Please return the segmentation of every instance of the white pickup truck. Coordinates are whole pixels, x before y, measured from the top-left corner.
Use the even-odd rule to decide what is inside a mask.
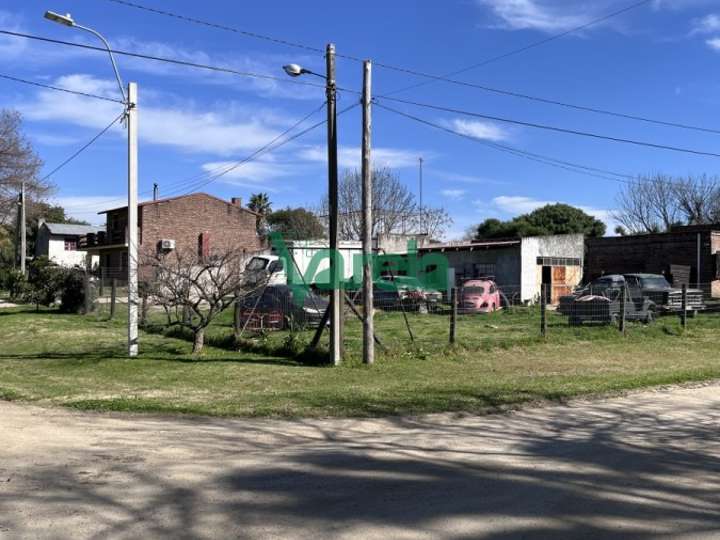
[[[298,270],[308,285],[327,284],[328,278],[329,260],[327,256],[321,259],[310,276],[307,270],[312,269],[311,262],[318,252],[328,249],[327,241],[322,240],[310,241],[289,241],[286,245],[293,258]],[[274,254],[261,254],[251,258],[245,268],[245,281],[247,285],[252,286],[267,282],[271,285],[280,285],[287,284],[288,276],[284,259]],[[361,253],[362,246],[360,242],[344,241],[339,243],[338,251],[343,262],[343,279],[348,279],[353,276],[354,264],[354,256]],[[287,261],[290,265],[294,261]]]

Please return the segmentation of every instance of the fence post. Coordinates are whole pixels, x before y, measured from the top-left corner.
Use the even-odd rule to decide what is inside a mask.
[[[540,304],[541,314],[541,336],[546,339],[547,335],[547,284],[541,284],[541,300]]]
[[[234,304],[233,325],[234,334],[236,338],[240,335],[241,327],[241,311],[240,307],[239,296],[236,296]]]
[[[681,315],[681,324],[683,331],[687,329],[687,284],[682,284],[682,292]]]
[[[92,311],[91,293],[90,276],[87,270],[84,273],[84,313],[88,314]]]
[[[626,289],[624,286],[621,290],[620,305],[620,312],[618,322],[619,327],[619,331],[625,336],[626,324],[626,300],[627,302],[626,295]]]
[[[457,294],[457,288],[452,286],[451,291],[451,305],[450,322],[449,343],[454,344],[456,340],[457,306],[458,301]]]
[[[99,273],[99,279],[98,296],[99,298],[104,296],[104,268],[100,266]]]
[[[117,280],[113,277],[111,280],[111,288],[110,311],[110,319],[114,318],[116,306],[117,284]]]
[[[148,308],[147,301],[147,294],[143,286],[140,293],[141,295],[141,300],[140,319],[139,323],[140,327],[146,327],[147,312]]]

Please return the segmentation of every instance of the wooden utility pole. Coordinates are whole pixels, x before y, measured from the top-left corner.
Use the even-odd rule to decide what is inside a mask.
[[[339,279],[337,275],[338,265],[338,173],[337,150],[336,98],[335,61],[335,44],[328,44],[326,48],[326,80],[327,114],[328,168],[329,228],[329,239],[330,257],[329,264],[331,291],[330,302],[330,352],[331,362],[337,366],[341,360],[342,337],[341,326],[342,303]]]
[[[374,363],[374,315],[372,255],[372,188],[371,155],[371,62],[368,60],[363,63],[363,88],[362,101],[363,111],[361,172],[362,176],[362,238],[363,272],[363,363],[368,364]]]
[[[24,275],[26,271],[27,238],[26,227],[26,199],[25,182],[23,181],[21,185],[20,206],[19,211],[20,217],[19,221],[20,247],[20,272]]]

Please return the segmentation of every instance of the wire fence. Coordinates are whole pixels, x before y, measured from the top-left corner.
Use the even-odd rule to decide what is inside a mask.
[[[720,327],[720,301],[717,284],[652,287],[611,276],[574,289],[564,285],[539,285],[537,294],[530,300],[524,300],[519,286],[499,286],[491,280],[473,280],[472,285],[441,291],[409,286],[399,278],[386,278],[375,281],[373,307],[375,335],[378,354],[423,356],[423,352],[439,352],[453,346],[479,352],[497,347],[511,347],[549,339],[621,339],[628,336],[644,336],[651,332],[667,335],[680,335],[693,329]],[[312,286],[304,288],[266,282],[236,291],[228,309],[214,317],[206,331],[206,343],[237,350],[247,348],[276,353],[296,354],[309,348],[328,347],[329,291]],[[85,284],[90,292],[92,314],[110,319],[127,311],[127,280],[105,275],[122,275],[122,271],[86,274]],[[362,318],[365,307],[361,289],[349,289],[342,292],[343,303],[342,318],[344,356],[360,358],[362,352]],[[176,315],[181,306],[175,306],[175,320],[167,308],[146,292],[151,285],[140,281],[139,313],[140,323],[146,330],[165,331],[190,314]]]

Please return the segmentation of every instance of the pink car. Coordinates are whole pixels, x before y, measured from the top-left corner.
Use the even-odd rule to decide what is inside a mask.
[[[489,313],[501,309],[501,299],[498,287],[494,281],[483,279],[465,281],[460,291],[458,306],[458,310],[467,313]]]

